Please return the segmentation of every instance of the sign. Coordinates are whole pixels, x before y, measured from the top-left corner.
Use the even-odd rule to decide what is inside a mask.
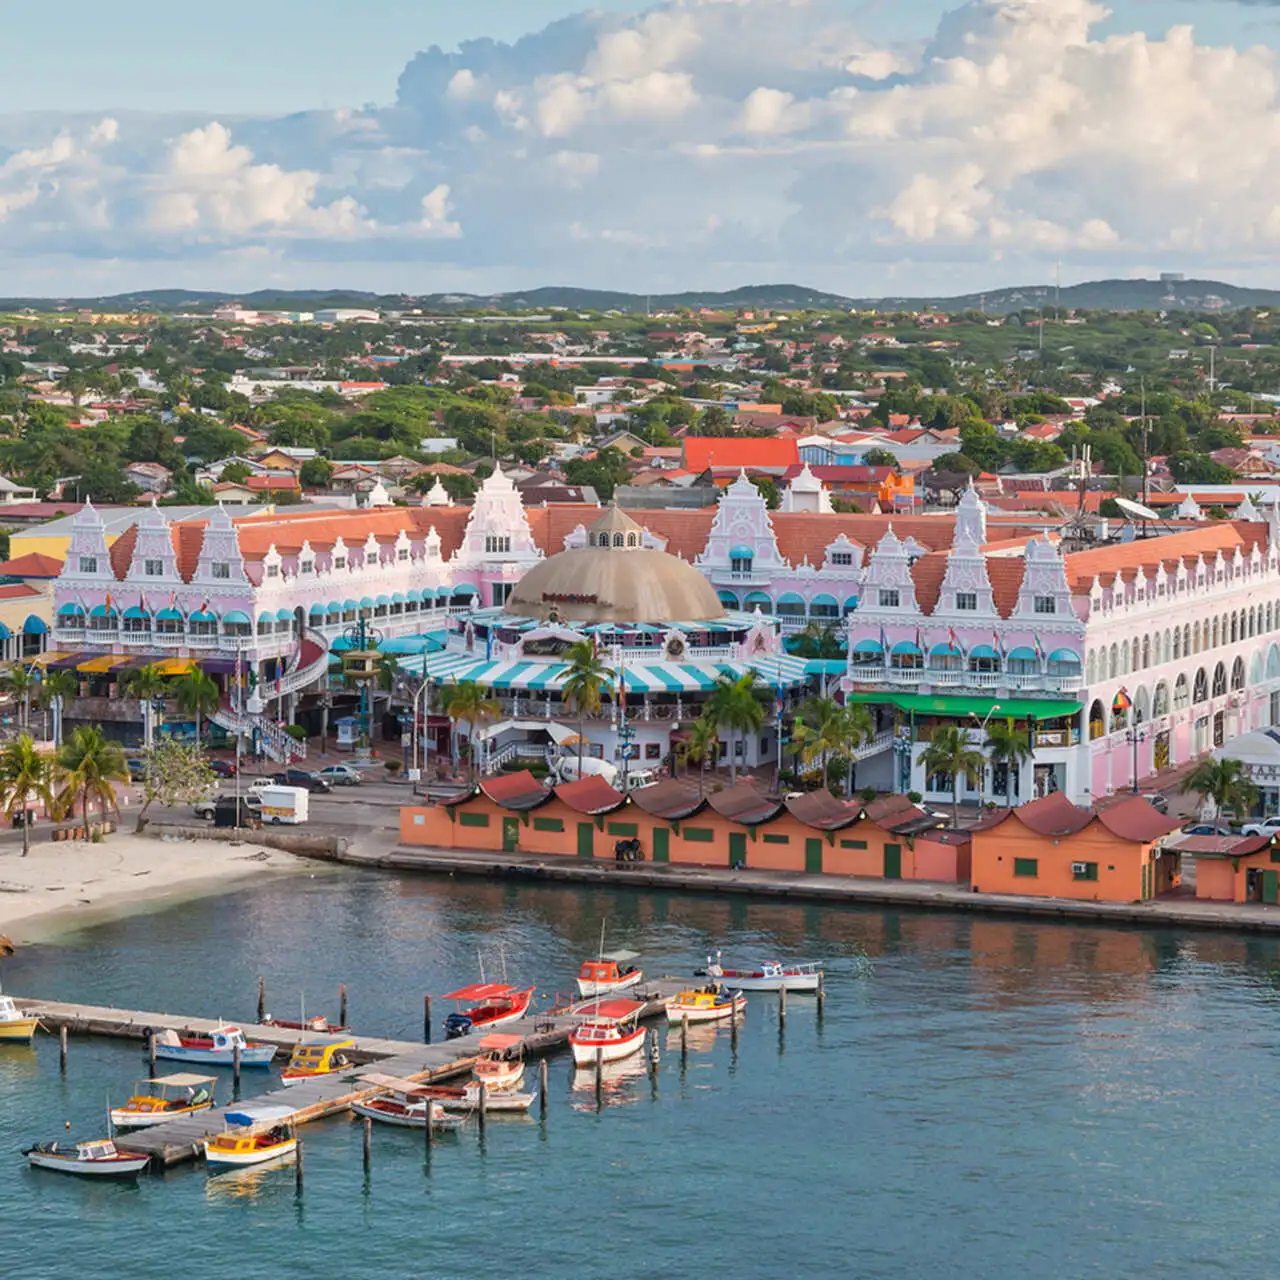
[[[600,603],[596,594],[561,593],[543,592],[541,598],[543,603],[554,604],[589,604],[593,605]]]
[[[521,647],[522,655],[526,657],[552,657],[559,656],[566,652],[574,641],[562,636],[543,636],[532,638],[526,638]]]

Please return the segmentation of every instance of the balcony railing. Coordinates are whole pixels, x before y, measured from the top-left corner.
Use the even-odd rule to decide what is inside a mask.
[[[744,585],[769,585],[776,575],[771,571],[762,569],[736,570],[721,568],[712,570],[710,576],[713,584],[726,583]]]
[[[941,670],[926,668],[886,668],[878,663],[865,665],[856,664],[849,669],[849,676],[855,684],[866,685],[909,686],[927,684],[938,688],[1025,691],[1069,694],[1081,692],[1085,686],[1083,677],[1036,673],[1026,674]]]

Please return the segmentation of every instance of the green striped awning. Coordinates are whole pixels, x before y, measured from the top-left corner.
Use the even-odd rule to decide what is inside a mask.
[[[1074,716],[1080,712],[1082,704],[1076,701],[1019,698],[999,699],[983,695],[929,695],[888,692],[861,691],[845,695],[848,701],[891,705],[903,711],[920,715],[941,715],[965,717],[972,713],[983,719],[996,708],[1000,715],[1018,719],[1033,716],[1040,720]]]

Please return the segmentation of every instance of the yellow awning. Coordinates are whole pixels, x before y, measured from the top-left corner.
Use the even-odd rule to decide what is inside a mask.
[[[190,659],[174,658],[165,658],[155,664],[162,675],[182,675],[188,673],[194,665]]]
[[[29,660],[32,665],[46,668],[49,664],[66,658],[72,656],[72,652],[62,651],[50,651],[33,657]]]
[[[79,664],[76,669],[82,673],[107,673],[116,665],[126,660],[114,655],[107,655],[88,660]]]

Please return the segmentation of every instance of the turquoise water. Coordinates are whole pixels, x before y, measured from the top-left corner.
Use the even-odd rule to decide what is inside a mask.
[[[360,1128],[340,1117],[305,1128],[306,1191],[296,1200],[292,1169],[210,1177],[193,1165],[129,1186],[98,1186],[27,1170],[18,1148],[31,1140],[100,1134],[106,1098],[121,1099],[146,1065],[136,1046],[73,1039],[67,1078],[59,1077],[56,1041],[0,1051],[0,1218],[10,1242],[0,1274],[24,1279],[106,1273],[114,1280],[204,1273],[257,1280],[289,1268],[327,1277],[611,1277],[1177,1277],[1273,1275],[1271,1216],[1280,1164],[1280,1123],[1269,1108],[1280,1052],[1277,944],[1250,938],[1064,927],[1028,922],[554,888],[341,874],[285,881],[87,930],[60,947],[33,948],[4,963],[5,986],[18,993],[245,1019],[253,1015],[258,973],[267,975],[269,1008],[288,1017],[305,990],[308,1010],[336,1013],[338,983],[348,984],[352,1023],[364,1032],[413,1037],[421,1032],[421,995],[474,979],[480,950],[492,977],[504,951],[510,977],[564,990],[608,917],[610,946],[642,951],[649,972],[687,972],[718,944],[736,960],[776,955],[827,960],[829,1000],[821,1022],[811,1000],[792,996],[783,1029],[775,997],[752,995],[735,1055],[727,1030],[693,1035],[686,1065],[667,1035],[656,1087],[644,1075],[612,1082],[598,1110],[591,1088],[575,1090],[570,1062],[553,1059],[548,1118],[493,1118],[482,1143],[474,1129],[425,1151],[420,1134],[376,1128],[371,1177],[362,1172]]]

